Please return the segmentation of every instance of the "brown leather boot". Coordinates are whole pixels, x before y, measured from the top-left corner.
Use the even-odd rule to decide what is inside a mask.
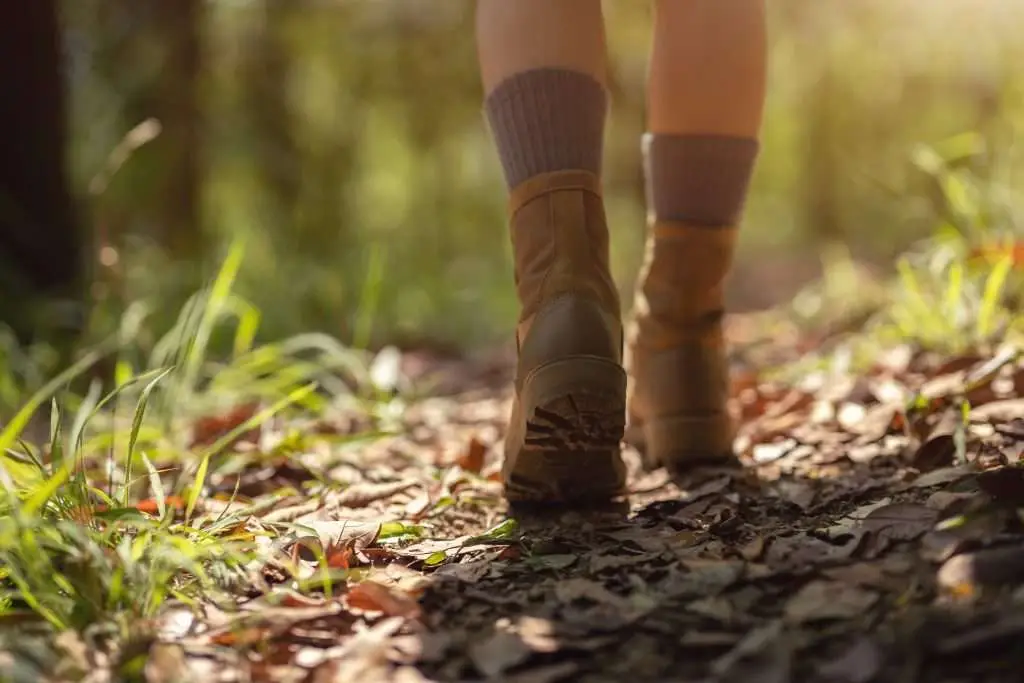
[[[735,464],[732,454],[733,426],[727,409],[728,375],[722,335],[723,281],[731,264],[737,230],[733,227],[703,227],[665,221],[652,221],[637,290],[634,317],[628,337],[627,366],[630,375],[628,440],[644,453],[645,464],[650,467],[664,466],[677,472],[699,464]]]
[[[513,502],[556,503],[598,503],[617,496],[624,489],[625,471],[619,452],[624,429],[626,378],[621,362],[623,340],[619,298],[609,270],[609,240],[599,181],[595,175],[581,171],[561,171],[533,177],[512,190],[509,207],[517,292],[522,308],[516,336],[519,354],[514,400],[506,439],[503,475],[507,499]]]

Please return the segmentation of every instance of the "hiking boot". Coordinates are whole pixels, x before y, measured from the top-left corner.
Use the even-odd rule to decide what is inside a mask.
[[[513,189],[509,202],[515,278],[521,313],[517,329],[518,362],[513,403],[505,444],[503,480],[509,502],[580,504],[606,502],[623,492],[626,472],[619,453],[625,420],[626,376],[621,364],[623,341],[619,298],[609,270],[609,239],[599,180],[594,174],[581,171],[561,171],[535,176]]]
[[[731,263],[737,231],[735,227],[703,227],[668,221],[653,221],[639,278],[633,320],[628,334],[626,362],[630,377],[627,440],[641,450],[648,468],[663,466],[676,473],[701,464],[736,464],[732,454],[733,426],[727,407],[728,371],[723,340],[723,282]]]

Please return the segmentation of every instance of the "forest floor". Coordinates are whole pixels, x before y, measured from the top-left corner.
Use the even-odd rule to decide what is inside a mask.
[[[944,357],[899,347],[879,357],[867,372],[807,371],[788,381],[768,380],[759,368],[801,356],[802,348],[777,341],[768,351],[736,356],[732,404],[743,425],[736,442],[743,469],[697,472],[684,481],[669,481],[664,472],[641,472],[638,455],[627,448],[631,495],[624,509],[510,517],[497,478],[511,367],[507,352],[484,360],[436,361],[408,355],[399,363],[408,374],[441,380],[427,398],[398,406],[389,436],[351,440],[366,428],[364,416],[351,409],[263,422],[258,429],[238,431],[255,407],[210,416],[193,424],[193,444],[209,443],[232,433],[231,458],[211,467],[191,525],[251,545],[259,552],[216,588],[189,600],[169,599],[151,614],[128,624],[133,637],[112,650],[95,634],[67,629],[56,640],[60,664],[45,680],[286,682],[413,681],[690,681],[764,683],[975,682],[1020,681],[1024,659],[1024,468],[1024,362],[1012,351]],[[31,680],[30,622],[22,615],[18,638],[0,639],[0,679]],[[173,496],[139,502],[134,509],[180,522],[188,502]],[[231,505],[244,507],[244,514],[225,517]]]

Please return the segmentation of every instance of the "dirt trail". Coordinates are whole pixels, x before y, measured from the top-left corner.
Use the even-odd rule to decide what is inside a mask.
[[[336,598],[302,597],[279,584],[238,602],[250,621],[239,631],[239,616],[216,610],[162,644],[190,676],[224,676],[223,680],[328,682],[341,681],[674,681],[867,683],[871,681],[974,682],[1022,681],[1024,624],[1024,471],[1018,467],[1024,447],[1024,365],[1012,354],[946,360],[896,353],[863,377],[807,377],[800,388],[773,385],[748,372],[736,373],[734,406],[745,422],[737,443],[746,465],[742,471],[706,471],[674,484],[662,472],[641,473],[635,453],[628,452],[632,493],[628,511],[594,511],[508,521],[495,477],[508,395],[489,388],[415,403],[402,413],[401,435],[352,450],[323,474],[349,485],[311,505],[306,498],[274,507],[264,523],[296,518],[313,526],[332,566],[347,573]],[[258,479],[302,479],[297,468]],[[502,375],[489,365],[487,384]]]

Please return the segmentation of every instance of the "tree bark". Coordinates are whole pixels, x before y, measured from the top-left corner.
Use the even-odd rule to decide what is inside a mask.
[[[197,259],[202,253],[202,230],[201,191],[203,175],[199,83],[202,56],[201,51],[200,23],[202,10],[201,0],[153,0],[157,30],[161,32],[166,45],[161,82],[157,85],[153,112],[163,125],[161,137],[156,140],[162,156],[163,183],[157,199],[160,210],[160,240],[175,259]]]
[[[40,332],[41,317],[42,299],[80,297],[83,283],[83,240],[77,225],[73,196],[69,186],[67,163],[67,97],[63,80],[61,40],[56,0],[35,0],[4,5],[0,12],[0,92],[5,92],[7,101],[0,109],[0,317],[24,340]]]

